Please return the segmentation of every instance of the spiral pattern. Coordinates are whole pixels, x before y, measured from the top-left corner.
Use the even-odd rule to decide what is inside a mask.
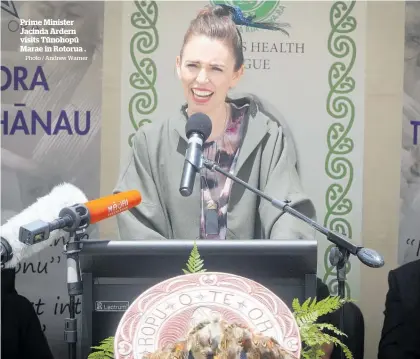
[[[138,129],[145,124],[151,122],[150,118],[143,117],[149,116],[157,109],[158,99],[157,92],[155,87],[157,78],[157,70],[155,62],[149,57],[142,57],[145,55],[150,55],[158,48],[159,42],[159,35],[157,30],[158,8],[156,1],[134,1],[137,11],[132,14],[131,19],[131,25],[138,30],[132,37],[130,43],[130,56],[136,71],[129,76],[129,85],[136,91],[129,101],[128,109],[130,122],[135,132],[128,136],[128,143],[131,147],[133,137]]]
[[[351,74],[356,58],[356,44],[350,34],[357,28],[357,20],[351,15],[357,1],[346,2],[342,1],[335,1],[332,6],[330,12],[330,21],[331,29],[328,39],[328,51],[336,59],[330,68],[328,75],[329,92],[326,103],[326,110],[329,116],[334,119],[327,133],[327,142],[328,150],[325,162],[325,172],[332,181],[325,194],[326,213],[323,224],[330,229],[351,238],[352,234],[351,224],[346,217],[351,213],[353,205],[348,195],[353,182],[354,174],[353,164],[347,156],[354,150],[354,140],[350,137],[356,114],[354,102],[350,96],[357,84]],[[337,271],[329,262],[329,253],[333,245],[327,248],[324,257],[324,264],[326,271],[324,281],[328,286],[332,295],[337,294]],[[350,297],[350,288],[346,282],[346,294]],[[349,262],[346,267],[346,273],[350,272],[351,266]]]

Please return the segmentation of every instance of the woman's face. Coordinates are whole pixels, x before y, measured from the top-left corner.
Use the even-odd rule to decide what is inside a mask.
[[[189,113],[202,112],[208,114],[213,112],[213,110],[224,104],[229,89],[235,86],[243,72],[243,66],[239,71],[235,71],[235,59],[231,50],[224,42],[203,36],[192,36],[184,47],[182,58],[178,56],[176,62],[178,75],[181,81],[188,106]]]

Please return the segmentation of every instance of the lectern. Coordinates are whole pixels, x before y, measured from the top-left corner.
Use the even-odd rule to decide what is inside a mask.
[[[83,283],[82,325],[79,343],[82,358],[86,358],[91,350],[91,346],[110,336],[114,336],[119,322],[125,311],[140,294],[154,285],[169,278],[181,275],[194,244],[194,240],[176,240],[102,241],[90,241],[84,241],[80,254]],[[297,297],[300,301],[316,296],[317,242],[305,240],[196,240],[206,271],[230,273],[251,279],[267,287],[291,308],[292,300]]]

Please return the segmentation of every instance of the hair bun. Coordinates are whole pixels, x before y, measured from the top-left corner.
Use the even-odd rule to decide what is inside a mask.
[[[216,16],[220,17],[231,16],[231,13],[228,8],[223,6],[217,5],[212,8],[212,13]]]
[[[197,18],[201,17],[210,16],[223,17],[227,17],[225,16],[231,17],[231,14],[228,8],[218,5],[213,6],[209,5],[208,5],[201,9],[197,16]]]

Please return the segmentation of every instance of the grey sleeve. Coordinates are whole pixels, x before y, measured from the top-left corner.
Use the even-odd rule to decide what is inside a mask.
[[[129,160],[127,165],[121,174],[114,191],[116,193],[132,190],[138,190],[142,197],[141,203],[135,207],[118,215],[117,220],[120,239],[125,240],[167,239],[167,223],[164,211],[156,184],[152,173],[147,145],[147,139],[144,133],[140,130],[133,139],[133,143]]]
[[[273,153],[265,153],[266,157],[271,155],[271,161],[265,187],[263,191],[275,199],[282,201],[290,201],[289,205],[295,209],[313,220],[317,219],[314,206],[311,200],[304,193],[298,173],[296,169],[296,160],[294,148],[292,142],[288,142],[287,138],[280,127],[277,134],[276,142],[273,147]],[[314,239],[315,235],[315,231],[311,226],[297,218],[274,207],[269,202],[264,200],[261,203],[259,210],[262,221],[265,238],[274,239]]]

